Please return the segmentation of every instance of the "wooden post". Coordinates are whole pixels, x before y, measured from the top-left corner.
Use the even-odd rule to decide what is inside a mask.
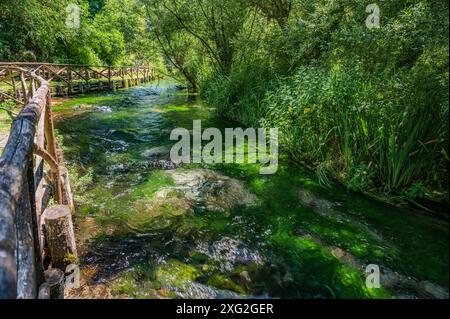
[[[72,76],[72,72],[70,68],[69,68],[67,72],[68,78],[68,95],[71,95],[73,93]]]
[[[113,90],[112,75],[112,71],[111,67],[108,67],[108,76],[109,90]]]
[[[45,136],[47,143],[48,152],[53,158],[57,160],[58,158],[57,150],[56,145],[56,140],[54,134],[54,128],[52,112],[51,107],[51,98],[50,94],[47,94],[47,101],[45,109]],[[62,191],[60,178],[60,174],[58,168],[52,173],[53,179],[55,184],[56,196],[55,196],[58,203],[62,204]]]
[[[84,92],[84,86],[82,82],[81,82],[78,84],[78,88],[79,92],[77,93],[83,94]]]
[[[122,88],[125,88],[125,83],[124,72],[124,68],[122,67],[120,72],[121,76],[122,84]]]
[[[36,86],[34,78],[31,78],[30,89],[31,94],[30,95],[31,97],[35,94],[36,90]]]
[[[24,72],[22,72],[21,71],[20,76],[22,87],[22,95],[23,101],[25,105],[28,104],[29,99],[28,98],[28,91],[24,74]]]
[[[63,90],[61,83],[57,83],[56,90],[56,95],[58,96],[62,96],[64,95]]]
[[[10,72],[8,73],[12,75],[11,81],[12,79],[13,95],[16,98],[18,98],[16,87],[15,78],[12,71],[8,71]]]
[[[74,212],[74,203],[70,184],[69,175],[68,169],[64,167],[60,167],[61,182],[62,186],[63,196],[63,204],[69,206],[72,212],[73,210]]]
[[[41,215],[45,207],[43,202],[46,192],[46,182],[44,174],[44,159],[36,153],[35,155],[35,160],[34,179],[35,183],[34,187],[35,191],[34,198],[35,196],[35,207],[36,223],[38,228],[37,233],[38,242],[40,251],[39,254],[42,259],[43,253],[43,236],[40,225],[41,221]],[[36,128],[35,139],[34,138],[35,147],[43,149],[45,148],[45,110],[46,106],[44,106]]]
[[[44,219],[46,234],[52,265],[53,268],[65,269],[67,265],[78,262],[78,259],[75,238],[70,207],[66,205],[57,205],[50,208],[46,209],[43,215]]]

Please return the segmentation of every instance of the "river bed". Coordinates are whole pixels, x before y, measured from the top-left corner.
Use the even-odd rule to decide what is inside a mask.
[[[82,271],[82,287],[67,293],[71,298],[431,298],[448,298],[448,223],[410,210],[396,208],[352,192],[339,185],[327,189],[320,186],[314,173],[291,163],[282,156],[276,175],[259,175],[259,164],[184,165],[180,167],[172,166],[168,154],[173,143],[168,139],[173,128],[180,127],[192,130],[192,120],[202,120],[203,127],[236,127],[237,124],[215,119],[213,111],[197,97],[178,90],[172,82],[162,81],[117,92],[85,95],[59,101],[54,108],[59,142],[63,147],[76,202],[75,226]],[[381,272],[381,288],[367,288],[365,268],[370,264],[378,266]]]

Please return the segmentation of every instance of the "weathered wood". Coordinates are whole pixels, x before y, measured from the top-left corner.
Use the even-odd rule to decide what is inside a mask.
[[[72,75],[72,71],[70,70],[69,69],[67,73],[68,85],[68,95],[71,95],[73,92]]]
[[[39,299],[51,299],[51,291],[50,286],[49,284],[45,282],[39,287],[38,298]]]
[[[34,194],[29,196],[34,196],[35,210],[34,209],[35,220],[35,239],[38,250],[35,252],[41,262],[44,255],[44,246],[42,230],[40,226],[41,222],[41,214],[46,206],[50,189],[45,178],[44,165],[44,161],[43,157],[39,155],[36,149],[41,150],[45,150],[45,116],[41,116],[37,125],[34,143],[35,162],[34,175]],[[45,106],[42,112],[45,113]]]
[[[17,98],[17,91],[16,86],[15,79],[16,78],[12,77],[12,85],[14,97]],[[12,72],[13,71],[10,71],[10,75]]]
[[[35,145],[35,148],[44,149],[45,149],[45,117],[41,115],[36,128],[35,141],[34,140]],[[41,178],[43,178],[44,168],[44,164],[43,159],[41,156],[37,155],[35,157],[35,165],[36,163],[35,172],[35,188],[37,188],[39,183],[40,183]],[[42,111],[44,114],[45,112],[45,105]]]
[[[41,260],[44,260],[47,254],[46,255],[45,238],[43,229],[44,227],[44,221],[42,215],[49,202],[52,189],[50,181],[48,177],[45,174],[40,183],[36,189],[35,197],[36,199],[36,218],[38,238],[40,252],[39,252]]]
[[[108,81],[109,89],[111,90],[113,89],[112,76],[112,68],[110,67],[108,67]]]
[[[0,159],[0,204],[0,298],[12,298],[16,297],[17,287],[17,266],[15,252],[17,248],[16,225],[16,210],[20,199],[24,191],[24,185],[34,143],[35,126],[41,114],[46,102],[45,98],[49,90],[48,83],[43,81],[40,87],[30,102],[16,118],[12,125],[12,127],[7,144]]]
[[[69,207],[73,213],[74,210],[74,204],[72,192],[70,184],[70,179],[68,170],[64,167],[60,167],[61,180],[63,195],[63,204],[69,206]]]
[[[24,181],[22,193],[16,209],[17,245],[17,298],[22,299],[34,299],[37,295],[36,287],[37,281],[37,267],[35,255],[35,251],[34,232],[35,226],[33,222],[34,206],[31,202],[30,193],[34,192],[34,180],[27,179],[33,176],[31,172]],[[31,162],[28,169],[32,168]]]
[[[51,107],[51,99],[50,94],[47,94],[46,99],[46,103],[47,107],[45,109],[45,137],[47,144],[48,152],[51,156],[51,157],[57,161],[58,157],[56,144],[56,140],[54,134],[54,128],[52,112]],[[57,203],[62,203],[62,190],[61,186],[59,169],[58,167],[52,172],[53,180],[55,184],[55,195]]]
[[[14,254],[14,250],[7,247],[2,247],[0,250],[0,299],[11,299],[16,298],[17,280],[17,272],[15,258]]]
[[[38,146],[36,143],[33,150],[34,154],[35,154],[41,158],[43,158],[49,165],[52,172],[57,172],[59,168],[58,161],[48,152],[43,148]]]
[[[65,275],[63,271],[59,269],[52,269],[45,271],[45,282],[40,288],[40,299],[64,299],[64,286]]]
[[[27,104],[29,100],[28,96],[29,96],[24,73],[25,72],[21,72],[20,74],[20,78],[22,86],[22,92],[24,104]]]
[[[11,63],[0,62],[0,82],[5,83],[10,87],[12,92],[2,92],[2,99],[13,100],[17,103],[26,104],[27,99],[29,99],[33,92],[33,78],[28,75],[34,71],[45,77],[48,81],[53,80],[57,81],[56,88],[56,95],[61,96],[65,95],[80,94],[91,91],[108,90],[112,90],[117,89],[115,77],[120,77],[122,83],[120,87],[133,86],[150,81],[154,70],[151,66],[129,67],[111,67],[61,64],[17,62]],[[16,92],[16,79],[23,84],[22,89]],[[102,84],[94,84],[89,81],[92,79],[103,80]],[[86,86],[76,83],[81,80]],[[25,83],[29,81],[29,86]]]
[[[35,80],[34,78],[31,78],[30,91],[33,97],[33,95],[34,95],[36,91],[36,87]]]
[[[79,92],[77,93],[83,94],[84,92],[84,84],[80,82],[78,85],[78,88]]]
[[[45,210],[43,214],[47,239],[52,265],[52,267],[63,269],[70,264],[78,261],[78,258],[72,221],[71,210],[69,206],[65,205],[57,205]]]
[[[42,235],[40,224],[40,216],[38,216],[36,201],[36,185],[34,168],[32,155],[30,161],[28,168],[27,178],[28,186],[28,202],[30,203],[31,213],[30,211],[31,223],[31,227],[33,239],[33,251],[35,270],[36,273],[35,278],[36,281],[33,287],[35,290],[44,279],[43,272],[42,256],[43,246],[40,241],[40,238]],[[34,299],[36,296],[36,292],[34,289],[33,294]]]

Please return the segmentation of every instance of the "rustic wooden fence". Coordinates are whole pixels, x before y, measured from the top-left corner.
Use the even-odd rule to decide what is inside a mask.
[[[0,82],[11,84],[11,92],[2,93],[3,98],[25,105],[13,122],[8,141],[0,158],[0,298],[59,298],[63,297],[66,266],[72,266],[78,259],[72,222],[73,203],[68,171],[62,164],[62,151],[55,138],[52,110],[52,98],[50,80],[56,78],[67,83],[69,94],[74,80],[80,78],[85,80],[91,77],[106,78],[112,84],[114,75],[124,76],[133,74],[128,80],[135,84],[153,79],[153,71],[147,68],[98,69],[85,66],[53,65],[45,64],[0,63]],[[48,208],[49,199],[53,199],[54,204]]]
[[[7,100],[26,105],[36,89],[36,79],[31,75],[32,73],[45,79],[52,83],[52,96],[63,96],[97,91],[112,90],[126,88],[148,82],[155,78],[155,74],[154,69],[150,66],[134,66],[115,67],[61,64],[38,63],[0,62],[0,100]]]

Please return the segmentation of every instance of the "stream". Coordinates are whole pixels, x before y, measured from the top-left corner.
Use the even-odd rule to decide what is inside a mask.
[[[110,93],[92,94],[57,100],[54,108],[58,138],[70,173],[76,208],[74,220],[82,278],[80,287],[67,293],[69,298],[448,298],[448,221],[436,219],[419,212],[397,208],[349,191],[341,185],[332,185],[331,189],[320,186],[314,173],[290,162],[282,155],[278,171],[275,175],[259,175],[259,164],[191,164],[178,167],[169,161],[170,133],[176,127],[192,129],[192,120],[202,120],[202,127],[238,127],[238,124],[216,119],[213,110],[198,98],[176,88],[171,81],[160,81],[140,87]],[[376,265],[381,270],[380,288],[366,287],[366,265]]]

